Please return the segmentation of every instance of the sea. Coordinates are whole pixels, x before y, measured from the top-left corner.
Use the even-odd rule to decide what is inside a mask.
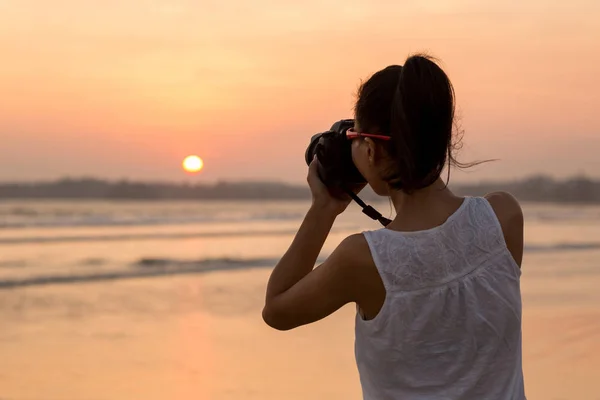
[[[357,400],[362,397],[353,351],[355,309],[349,304],[324,320],[287,332],[273,331],[260,318],[269,272],[288,247],[310,203],[303,201],[24,201],[0,201],[0,400],[123,400],[136,399],[269,400],[332,399]],[[524,366],[528,398],[597,400],[600,388],[596,379],[600,357],[600,206],[523,203],[525,222],[525,253],[522,268]],[[323,261],[346,235],[381,227],[365,216],[354,203],[336,221],[319,258]],[[386,216],[392,216],[392,207],[387,201],[372,204]]]
[[[289,245],[309,205],[307,201],[21,201],[0,201],[0,289],[45,285],[74,285],[92,281],[109,281],[147,277],[159,278],[179,274],[201,274],[219,270],[232,270],[273,267]],[[525,227],[525,252],[523,268],[532,279],[567,279],[600,275],[600,205],[567,205],[536,203],[524,203]],[[381,227],[365,216],[355,204],[351,204],[346,212],[338,218],[320,256],[322,261],[346,235]],[[563,297],[553,293],[551,299],[570,302],[576,300],[599,301],[600,290],[587,293],[565,293]],[[392,208],[388,201],[373,204],[385,215],[392,216]]]

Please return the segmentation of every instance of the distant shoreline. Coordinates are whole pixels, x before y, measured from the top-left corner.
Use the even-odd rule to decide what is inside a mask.
[[[0,200],[120,200],[127,201],[134,200],[147,201],[166,200],[257,200],[306,200],[311,198],[307,186],[272,182],[222,182],[210,184],[160,183],[133,181],[112,181],[86,178],[76,179],[69,178],[52,181],[29,183],[0,183]],[[495,191],[508,191],[520,200],[525,201],[560,203],[600,204],[600,181],[582,177],[559,180],[543,176],[536,176],[519,180],[499,182],[484,182],[473,184],[449,184],[456,194],[478,196]],[[379,198],[370,190],[366,189],[361,196],[371,201]]]

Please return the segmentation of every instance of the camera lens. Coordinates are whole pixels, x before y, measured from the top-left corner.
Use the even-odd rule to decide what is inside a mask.
[[[312,136],[309,145],[306,150],[305,155],[305,160],[308,166],[311,163],[316,153],[316,151],[319,140],[323,134],[319,133]]]

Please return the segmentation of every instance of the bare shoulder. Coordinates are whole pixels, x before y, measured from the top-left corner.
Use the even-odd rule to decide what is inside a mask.
[[[346,283],[346,288],[352,292],[352,298],[359,306],[364,316],[370,319],[376,316],[384,303],[386,292],[383,282],[371,253],[367,240],[363,234],[354,234],[343,240],[330,258],[338,258],[335,263],[345,270],[340,272],[340,276]]]
[[[344,255],[348,258],[348,261],[361,261],[355,259],[359,258],[363,258],[370,255],[370,250],[366,239],[363,234],[357,233],[358,234],[353,234],[345,238],[338,246],[338,250],[343,250]]]
[[[374,264],[367,241],[363,234],[358,233],[348,236],[340,243],[330,257],[331,261],[333,261],[341,268],[345,269],[344,275],[352,275],[356,277],[360,280],[367,273],[374,268]]]
[[[485,197],[492,207],[500,223],[508,249],[519,266],[521,265],[523,253],[523,241],[524,219],[523,213],[520,204],[514,196],[506,192],[495,192],[485,195]]]
[[[498,191],[487,194],[485,197],[492,206],[498,217],[509,217],[522,216],[522,210],[520,205],[517,199],[511,194],[507,192]]]

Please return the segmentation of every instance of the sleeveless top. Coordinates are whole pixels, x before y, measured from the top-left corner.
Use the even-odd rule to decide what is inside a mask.
[[[501,226],[490,204],[485,198],[467,197],[457,211],[443,224],[432,229],[414,232],[401,232],[385,229],[363,232],[387,293],[383,306],[375,319],[365,321],[357,311],[355,330],[355,353],[364,400],[411,400],[415,399],[440,400],[525,400],[522,366],[520,270],[506,246]]]

